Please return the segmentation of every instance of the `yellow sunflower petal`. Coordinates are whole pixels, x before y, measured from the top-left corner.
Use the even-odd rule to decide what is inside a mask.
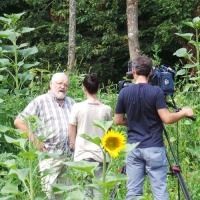
[[[114,132],[113,130],[110,130],[106,133],[105,133],[104,137],[102,139],[102,145],[107,152],[108,152],[110,156],[114,158],[118,157],[120,151],[124,149],[125,147],[126,149],[126,138],[123,134],[118,132]]]

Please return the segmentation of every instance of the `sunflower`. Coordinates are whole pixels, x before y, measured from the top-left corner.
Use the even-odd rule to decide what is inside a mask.
[[[119,152],[123,149],[126,148],[126,138],[123,134],[118,132],[114,132],[113,130],[110,130],[106,133],[105,133],[104,137],[101,139],[102,145],[107,152],[108,152],[110,156],[114,158],[118,157]]]

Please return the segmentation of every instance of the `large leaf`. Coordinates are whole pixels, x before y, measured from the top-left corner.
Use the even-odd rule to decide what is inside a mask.
[[[118,174],[116,175],[112,175],[114,176],[107,175],[106,177],[106,181],[103,183],[101,179],[95,178],[91,179],[93,180],[93,183],[97,184],[102,187],[104,187],[110,189],[117,185],[119,182],[126,181],[128,179],[126,175],[122,174]]]
[[[23,49],[19,50],[19,53],[25,58],[29,56],[37,53],[38,51],[38,50],[36,46],[35,46],[31,48]]]
[[[73,185],[69,186],[65,184],[61,184],[55,183],[51,185],[53,190],[53,192],[62,191],[67,192],[71,191],[75,189],[81,188],[81,186],[79,185]]]
[[[14,195],[6,195],[6,197],[0,197],[0,200],[13,200],[15,198]]]
[[[24,181],[25,180],[27,175],[29,171],[29,168],[25,168],[23,169],[18,169],[14,170],[16,169],[11,169],[8,174],[9,176],[14,177],[12,176],[17,176],[19,180],[20,179],[23,183]]]
[[[19,49],[22,48],[26,47],[30,44],[28,43],[23,43],[18,46]]]
[[[63,163],[66,164],[66,165],[78,170],[88,173],[88,174],[93,176],[94,178],[94,169],[98,167],[97,166],[100,164],[97,162],[90,162],[84,161],[80,161],[78,162],[67,162]]]
[[[198,66],[198,63],[194,63],[196,64],[187,64],[182,68],[187,68],[188,69]]]
[[[18,78],[20,79],[21,83],[25,83],[24,82],[33,80],[33,74],[32,74],[28,71],[26,71],[26,72],[18,74]]]
[[[3,96],[7,94],[8,93],[8,89],[0,89],[0,96]],[[1,71],[1,70],[0,69],[0,71]]]
[[[177,50],[173,55],[176,55],[178,57],[183,57],[187,59],[191,60],[192,54],[190,54],[188,53],[186,48],[181,48]]]
[[[8,29],[10,30],[0,31],[0,38],[7,38],[8,39],[10,35],[14,33],[13,30],[12,30]]]
[[[4,133],[10,130],[10,128],[6,126],[4,126],[0,124],[0,132]]]
[[[26,139],[14,139],[6,135],[5,134],[5,138],[8,143],[11,143],[21,147],[25,152],[25,145],[27,141]]]
[[[12,14],[8,15],[10,14],[4,14],[4,16],[12,20],[12,22],[16,23],[21,17],[21,16],[25,14],[25,12],[21,12],[23,13]]]
[[[40,64],[40,62],[34,62],[36,63],[28,64],[24,64],[23,67],[27,69],[32,68],[30,67],[36,66]]]
[[[113,123],[113,121],[109,121],[99,120],[95,120],[93,121],[93,125],[94,125],[101,128],[102,129],[106,132],[107,132],[112,125]]]
[[[101,144],[101,139],[95,135],[93,134],[81,134],[80,136],[85,139],[99,146],[100,148]]]
[[[36,29],[35,28],[23,27],[22,29],[22,33],[27,33],[32,31]]]
[[[19,155],[27,159],[32,160],[33,160],[39,156],[34,152],[22,152],[20,153],[19,154]]]
[[[180,69],[182,70],[177,71],[176,75],[178,76],[179,75],[185,75],[186,74],[186,70],[184,69]]]
[[[22,90],[18,89],[15,88],[14,90],[15,94],[21,96],[19,95],[25,96],[23,95],[28,95],[29,93],[29,89],[27,88],[23,88]]]
[[[11,169],[9,168],[16,169],[16,162],[13,158],[12,160],[7,160],[4,162],[0,162],[0,166],[7,167],[5,168]]]
[[[10,66],[9,65],[11,64],[9,60],[10,59],[4,58],[0,58],[0,67]],[[1,71],[6,69],[7,68],[2,68]]]
[[[84,193],[79,190],[77,191],[73,191],[69,193],[68,194],[68,195],[65,200],[84,200],[85,198],[85,197]]]
[[[18,186],[11,183],[7,183],[3,188],[2,186],[1,193],[6,194],[18,194],[19,193],[18,188]]]
[[[10,53],[13,53],[15,50],[13,45],[3,45],[2,48],[2,52],[4,53],[8,53],[6,52]]]
[[[0,17],[0,20],[6,24],[10,25],[12,21],[12,20],[4,17]]]
[[[194,28],[194,24],[191,22],[181,22],[184,24],[192,28]]]
[[[180,36],[185,39],[189,41],[189,39],[190,41],[193,35],[192,33],[182,33],[184,34],[178,33],[174,33],[179,36]]]

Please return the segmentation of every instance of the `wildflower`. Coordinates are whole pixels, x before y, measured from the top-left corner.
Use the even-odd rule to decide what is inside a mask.
[[[123,134],[118,132],[114,132],[113,130],[109,130],[104,136],[102,139],[102,145],[106,151],[110,154],[110,156],[114,158],[118,157],[120,151],[124,149],[125,147],[126,149],[126,138]]]

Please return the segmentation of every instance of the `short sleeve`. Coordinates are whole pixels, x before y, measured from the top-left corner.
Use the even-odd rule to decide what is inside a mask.
[[[76,103],[74,104],[73,105],[71,111],[69,120],[69,124],[73,125],[77,125],[77,121],[78,109],[78,104]]]
[[[156,97],[157,95],[156,104],[156,109],[159,110],[157,109],[167,108],[166,99],[164,94],[161,88],[158,87],[157,93]]]

